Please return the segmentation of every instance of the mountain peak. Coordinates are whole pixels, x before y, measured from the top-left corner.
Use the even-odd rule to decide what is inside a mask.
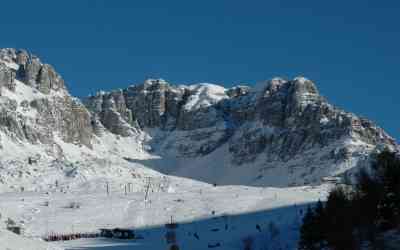
[[[296,77],[291,81],[295,86],[295,91],[301,92],[314,94],[318,94],[319,92],[314,82],[304,77]]]
[[[3,62],[8,68],[12,75],[12,77],[38,90],[44,94],[50,94],[51,91],[65,90],[65,86],[64,81],[61,76],[57,73],[51,65],[42,63],[40,59],[36,56],[29,53],[25,50],[18,50],[9,48],[7,49],[0,49],[0,62]],[[4,70],[3,68],[3,74],[7,74]]]
[[[282,79],[284,78],[276,77],[270,80],[264,81],[262,81],[256,84],[255,85],[252,89],[253,92],[261,92],[263,93],[267,91],[275,91],[283,85],[289,81]]]
[[[69,94],[60,75],[48,64],[42,63],[40,59],[23,50],[3,49],[0,53],[0,110],[2,115],[0,121],[0,150],[4,159],[19,159],[23,162],[35,152],[49,159],[60,159],[77,160],[83,157],[89,162],[112,157],[120,159],[127,157],[134,159],[145,156],[162,158],[162,167],[151,161],[143,163],[163,172],[168,168],[168,173],[206,181],[217,180],[224,184],[279,185],[297,185],[320,182],[321,177],[344,174],[368,161],[373,151],[378,150],[384,145],[390,148],[398,147],[393,139],[372,122],[336,108],[321,97],[315,84],[304,77],[297,77],[291,80],[276,78],[258,84],[253,88],[246,86],[238,86],[227,89],[219,85],[208,83],[188,85],[175,85],[162,79],[147,79],[142,83],[108,92],[100,92],[83,100],[83,104]],[[205,166],[218,170],[218,174],[204,171]],[[280,180],[271,178],[279,172]],[[18,177],[13,177],[14,183],[18,183]]]

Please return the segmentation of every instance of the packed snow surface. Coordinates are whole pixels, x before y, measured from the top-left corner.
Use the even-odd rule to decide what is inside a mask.
[[[85,183],[65,193],[62,188],[47,192],[14,192],[0,194],[0,209],[5,215],[24,225],[26,237],[37,239],[50,234],[97,232],[101,228],[131,228],[144,239],[136,240],[84,239],[53,243],[61,248],[70,249],[133,249],[167,249],[165,238],[166,229],[164,225],[172,220],[180,225],[177,230],[177,242],[182,249],[206,249],[209,244],[221,244],[220,249],[241,249],[243,239],[250,236],[260,246],[271,243],[273,247],[289,247],[286,249],[295,249],[295,243],[298,237],[298,231],[304,206],[326,196],[329,186],[284,188],[262,188],[242,186],[215,186],[187,179],[162,175],[155,175],[140,182],[129,186],[131,180],[127,179],[125,183],[108,183],[110,190],[107,194],[107,181],[101,180]],[[147,199],[145,200],[147,183],[150,183]],[[271,232],[271,227],[276,227],[277,233]],[[75,207],[70,204],[80,204]]]
[[[63,249],[131,249],[150,250],[167,249],[165,223],[172,221],[179,223],[177,242],[183,249],[202,250],[219,243],[221,250],[241,249],[244,237],[252,237],[257,245],[261,246],[267,244],[295,249],[301,217],[305,204],[312,203],[325,197],[329,186],[277,187],[254,187],[239,185],[213,185],[187,178],[164,174],[151,169],[140,163],[144,161],[159,161],[156,155],[149,154],[139,142],[143,140],[142,136],[122,138],[106,132],[102,137],[95,138],[92,150],[82,146],[63,142],[60,138],[56,138],[57,145],[62,148],[66,160],[58,161],[41,153],[49,148],[40,144],[36,145],[12,140],[4,134],[0,134],[4,146],[2,157],[3,162],[1,180],[12,185],[12,190],[1,186],[0,200],[1,228],[9,217],[24,228],[23,236],[18,236],[8,232],[3,236],[7,249],[52,249],[56,247]],[[134,240],[84,239],[47,244],[40,239],[51,234],[61,234],[98,232],[100,228],[116,228],[116,227],[132,229],[144,239]],[[216,172],[208,168],[203,168],[204,174],[199,167],[196,173],[210,179]],[[27,164],[26,159],[35,154],[42,154],[37,163]],[[159,162],[172,166],[176,160],[166,158]],[[216,160],[212,158],[196,163],[206,166]],[[25,248],[19,246],[25,241],[34,241]],[[235,172],[239,176],[229,178],[239,178],[241,172]]]
[[[0,229],[0,250],[61,250],[64,248],[63,247],[55,245],[56,244],[50,244],[36,240],[29,239],[24,237],[21,237],[9,231],[4,229]]]

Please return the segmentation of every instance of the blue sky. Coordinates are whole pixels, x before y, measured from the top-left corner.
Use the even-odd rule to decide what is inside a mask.
[[[73,95],[84,96],[97,90],[124,87],[132,83],[141,82],[148,77],[161,77],[171,82],[181,83],[210,82],[223,84],[228,87],[238,83],[254,83],[277,76],[292,78],[301,74],[316,82],[320,90],[333,104],[371,119],[387,130],[393,137],[400,138],[399,112],[400,104],[399,60],[400,56],[400,1],[312,1],[256,1],[217,0],[157,1],[84,1],[2,1],[0,19],[0,47],[26,48],[54,66],[65,78]]]

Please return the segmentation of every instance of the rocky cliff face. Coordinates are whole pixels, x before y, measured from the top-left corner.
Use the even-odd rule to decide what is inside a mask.
[[[259,84],[254,88],[239,86],[229,89],[211,84],[200,84],[188,86],[170,84],[163,80],[148,80],[144,83],[131,86],[123,90],[107,93],[99,93],[85,100],[85,104],[107,129],[122,136],[128,136],[127,130],[145,131],[152,138],[146,142],[152,147],[153,152],[162,156],[181,159],[182,169],[189,159],[207,158],[214,154],[228,154],[223,161],[219,159],[220,166],[258,165],[259,176],[264,176],[263,170],[279,167],[290,169],[286,173],[294,172],[294,169],[307,165],[307,171],[300,171],[299,176],[293,176],[293,184],[298,184],[300,179],[306,183],[318,181],[320,177],[332,172],[339,173],[365,162],[371,152],[387,147],[392,149],[396,147],[396,142],[380,128],[368,120],[339,109],[331,105],[320,95],[316,86],[313,82],[302,77],[291,80],[275,79]],[[106,115],[111,112],[119,113],[120,123]],[[307,179],[314,171],[320,172],[315,177]],[[193,175],[183,171],[189,178]],[[115,105],[104,105],[104,103],[114,103]],[[157,168],[162,171],[165,165]]]
[[[355,138],[367,144],[394,146],[396,142],[381,129],[369,121],[336,108],[329,104],[319,93],[314,83],[304,78],[300,77],[289,81],[281,79],[274,79],[265,83],[253,90],[249,87],[241,86],[226,90],[219,86],[208,84],[202,84],[190,86],[173,86],[162,80],[148,80],[143,84],[133,85],[126,89],[108,93],[101,92],[85,100],[85,104],[107,129],[122,136],[128,136],[127,130],[146,130],[156,128],[165,135],[173,132],[182,134],[186,139],[186,146],[177,141],[168,146],[176,149],[180,156],[196,157],[208,154],[225,143],[229,144],[229,150],[233,156],[233,161],[237,163],[247,162],[262,153],[268,154],[268,158],[286,161],[298,154],[312,148],[324,148],[337,141],[346,138]],[[107,113],[119,113],[119,119],[115,119]]]
[[[136,138],[134,148],[141,144],[148,153],[161,157],[163,166],[156,166],[151,162],[143,162],[162,171],[168,169],[169,173],[197,178],[204,165],[214,166],[219,172],[208,173],[213,178],[220,179],[229,178],[231,172],[240,172],[242,176],[249,172],[255,179],[248,178],[247,183],[258,182],[268,184],[276,173],[286,176],[285,183],[298,184],[318,182],[320,177],[342,173],[366,161],[371,153],[384,147],[393,149],[397,146],[394,140],[372,122],[332,106],[320,95],[314,83],[302,77],[289,80],[276,78],[253,87],[239,86],[228,89],[213,84],[175,85],[160,79],[153,79],[121,89],[109,92],[100,92],[83,100],[84,105],[78,100],[70,96],[61,77],[50,65],[44,64],[36,57],[23,50],[1,49],[0,54],[0,131],[6,136],[18,141],[47,145],[52,149],[57,144],[57,152],[64,149],[55,142],[57,138],[68,144],[82,145],[91,150],[94,143],[98,144],[109,135],[125,138]],[[117,153],[121,157],[126,157],[121,153]],[[199,179],[207,180],[206,176]]]
[[[30,54],[23,50],[3,49],[0,52],[0,74],[1,106],[0,128],[6,134],[19,140],[26,140],[33,144],[40,143],[52,145],[54,136],[60,136],[65,142],[72,143],[79,143],[91,148],[92,127],[90,120],[90,114],[78,99],[71,97],[67,91],[63,80],[59,74],[55,72],[52,66],[43,63],[35,56]]]

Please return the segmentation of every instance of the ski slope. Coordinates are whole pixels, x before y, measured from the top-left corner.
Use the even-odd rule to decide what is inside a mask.
[[[62,250],[63,248],[54,244],[50,244],[36,240],[29,239],[27,238],[21,237],[9,231],[4,229],[0,229],[0,250]]]
[[[143,189],[128,188],[125,194],[125,185],[110,184],[108,195],[105,182],[98,180],[93,183],[87,183],[66,193],[55,190],[48,192],[13,192],[0,194],[0,210],[7,216],[24,225],[25,230],[24,235],[29,238],[38,239],[52,233],[77,233],[96,232],[101,228],[112,228],[119,227],[133,229],[144,238],[139,240],[82,239],[78,240],[52,243],[63,249],[146,249],[150,250],[167,249],[165,237],[166,229],[164,225],[172,220],[180,225],[177,230],[177,242],[182,249],[207,249],[209,245],[222,244],[218,249],[242,249],[243,239],[249,236],[253,238],[256,245],[261,247],[271,243],[275,249],[295,249],[302,212],[306,204],[314,202],[326,196],[329,186],[310,187],[310,186],[287,188],[264,188],[241,186],[215,186],[183,178],[159,175],[148,179],[143,184]],[[271,222],[279,232],[276,236],[270,231]],[[150,183],[147,201],[145,201],[147,183]],[[79,204],[79,208],[71,208],[71,204]],[[199,238],[194,237],[195,232]]]

